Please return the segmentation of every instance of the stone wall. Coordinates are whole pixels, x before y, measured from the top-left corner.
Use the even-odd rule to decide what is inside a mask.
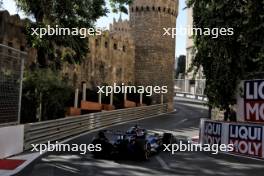
[[[63,67],[62,74],[70,78],[74,86],[80,88],[82,82],[86,82],[89,89],[105,84],[110,85],[114,83],[121,84],[121,83],[148,86],[168,86],[169,93],[164,96],[164,101],[169,103],[169,109],[172,110],[173,106],[173,99],[175,50],[175,39],[170,36],[163,36],[164,32],[164,28],[176,28],[176,20],[178,13],[178,0],[135,0],[133,4],[129,7],[130,11],[130,20],[123,21],[121,18],[117,21],[116,20],[110,25],[110,29],[104,32],[99,36],[89,37],[89,52],[81,65],[65,64]],[[23,33],[24,21],[17,16],[10,16],[8,11],[0,12],[0,43],[11,46],[18,49],[28,51],[29,55],[29,61],[33,63],[36,59],[36,53],[32,50],[26,47],[26,39]],[[160,103],[161,95],[154,95],[153,100],[153,104]]]
[[[14,48],[18,50],[27,52],[28,54],[25,60],[25,65],[27,66],[31,65],[32,62],[35,62],[36,58],[36,50],[31,48],[27,47],[27,42],[26,37],[24,34],[26,20],[24,20],[20,19],[19,15],[10,15],[8,11],[0,11],[0,44],[1,44]],[[8,53],[11,54],[13,53]]]
[[[169,93],[164,96],[164,101],[169,103],[169,109],[172,110],[173,108],[173,86],[175,54],[175,37],[174,39],[170,36],[163,36],[164,32],[164,28],[176,28],[176,20],[178,13],[178,0],[135,0],[133,4],[130,7],[130,20],[135,47],[135,81],[137,85],[152,86],[168,86]],[[153,103],[158,103],[160,100],[160,95],[155,95],[153,98]]]
[[[111,85],[115,83],[119,84],[123,83],[128,84],[134,84],[134,65],[135,51],[133,39],[131,38],[129,25],[128,21],[122,21],[120,18],[118,22],[114,21],[114,23],[110,26],[110,30],[104,31],[102,35],[98,36],[91,37],[88,39],[89,45],[89,52],[83,63],[80,65],[66,65],[63,70],[68,74],[73,81],[76,87],[80,87],[82,82],[86,82],[89,89],[90,88],[96,88],[96,87],[104,84]]]

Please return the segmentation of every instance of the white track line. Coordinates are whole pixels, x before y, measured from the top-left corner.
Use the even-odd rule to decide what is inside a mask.
[[[160,156],[157,156],[155,157],[156,159],[164,170],[170,170],[170,168],[166,163]]]

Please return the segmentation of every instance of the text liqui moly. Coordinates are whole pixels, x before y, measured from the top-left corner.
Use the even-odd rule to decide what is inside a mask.
[[[229,127],[229,144],[233,144],[234,149],[233,152],[236,153],[251,156],[258,157],[262,157],[262,134],[263,128],[262,126],[258,126],[238,125],[234,125],[230,124]]]
[[[204,143],[212,145],[213,144],[219,144],[220,146],[221,142],[222,123],[221,125],[221,123],[209,122],[205,122],[204,135],[205,139]]]
[[[264,122],[264,80],[255,80],[251,81],[245,81],[244,90],[244,109],[245,121],[260,122]]]

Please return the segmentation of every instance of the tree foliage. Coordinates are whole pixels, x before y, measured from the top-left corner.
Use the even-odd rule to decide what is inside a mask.
[[[235,97],[240,80],[245,79],[249,73],[253,74],[264,71],[264,0],[240,0],[236,1],[232,0],[213,1],[209,0],[188,0],[188,7],[193,7],[194,28],[234,28],[234,35],[228,36],[220,36],[217,38],[213,38],[210,36],[200,35],[194,36],[195,48],[195,55],[193,59],[193,63],[192,68],[196,70],[202,67],[207,80],[205,92],[209,99],[209,104],[213,107],[219,107],[223,109],[227,109],[229,105],[235,103]]]
[[[118,12],[122,12],[128,14],[128,11],[126,5],[129,4],[130,4],[134,1],[132,0],[110,0],[110,5],[113,11],[113,12],[117,13]]]
[[[58,73],[53,71],[49,69],[39,69],[34,71],[27,71],[25,74],[23,84],[22,109],[22,119],[21,117],[23,123],[27,123],[37,121],[37,116],[41,120],[49,120],[54,119],[61,118],[65,116],[65,107],[70,107],[69,102],[73,102],[73,98],[74,90],[69,84],[68,80],[66,78],[62,78]]]
[[[186,70],[186,56],[184,55],[182,55],[177,58],[178,62],[177,60],[176,76],[176,79],[178,79],[180,74],[183,74],[183,76]]]
[[[53,66],[58,69],[61,63],[65,61],[72,62],[80,62],[83,56],[87,54],[88,49],[87,42],[87,38],[80,38],[80,36],[75,36],[71,35],[67,36],[49,36],[45,35],[42,39],[38,36],[32,35],[31,27],[36,28],[45,27],[49,25],[54,28],[56,25],[61,28],[89,28],[93,27],[97,19],[101,17],[106,15],[109,11],[106,5],[106,0],[83,0],[85,1],[76,0],[15,0],[19,8],[28,15],[33,17],[36,22],[34,23],[29,23],[27,27],[27,33],[29,45],[37,49],[38,51],[38,62],[41,67]],[[126,6],[132,0],[110,0],[111,4],[114,8],[115,12],[119,11],[127,13]],[[64,47],[64,50],[58,50]]]

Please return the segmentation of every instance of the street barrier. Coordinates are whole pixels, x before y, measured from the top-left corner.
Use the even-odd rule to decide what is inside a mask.
[[[73,117],[69,117],[61,119],[42,122],[26,124],[24,128],[24,150],[27,150],[33,147],[31,144],[43,144],[49,141],[57,141],[92,130],[123,122],[128,122],[126,121],[141,119],[147,117],[158,115],[162,114],[167,112],[168,110],[167,104],[158,104],[160,105],[145,106],[118,110],[102,112]]]
[[[185,98],[193,100],[196,100],[206,102],[208,101],[207,97],[203,95],[192,94],[188,93],[180,92],[176,92],[175,95],[176,97]]]
[[[12,155],[20,153],[23,151],[23,143],[24,135],[23,130],[24,132],[24,126],[22,125],[16,125],[12,126],[2,127],[0,129],[0,159],[5,158]]]
[[[264,159],[264,124],[252,123],[223,122],[219,121],[215,121],[204,119],[202,119],[200,126],[200,144],[209,144],[211,145],[216,144],[220,145],[223,144],[227,145],[229,144],[233,144],[234,150],[230,153],[232,154],[246,156],[248,157]]]

